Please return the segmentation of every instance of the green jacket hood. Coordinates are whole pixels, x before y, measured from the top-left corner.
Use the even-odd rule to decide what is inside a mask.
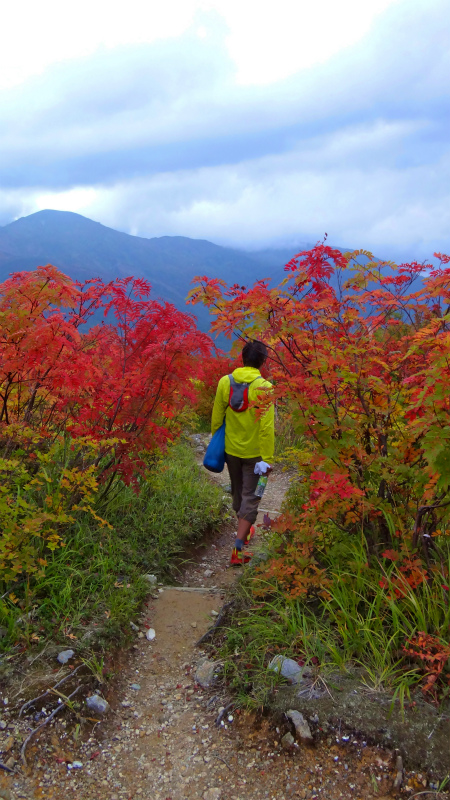
[[[248,367],[240,367],[235,369],[232,373],[233,378],[238,382],[247,383],[251,383],[253,380],[261,375],[260,370],[256,368]]]

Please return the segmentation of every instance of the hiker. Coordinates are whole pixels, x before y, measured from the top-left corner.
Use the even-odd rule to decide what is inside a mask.
[[[261,417],[257,418],[255,408],[248,408],[249,404],[266,394],[257,390],[271,388],[271,384],[261,376],[260,369],[266,360],[268,354],[266,346],[260,341],[254,340],[246,343],[242,351],[243,367],[236,368],[231,375],[225,375],[220,379],[217,389],[212,413],[211,430],[213,434],[219,429],[225,417],[225,458],[229,471],[233,501],[233,508],[238,518],[238,527],[230,564],[241,565],[250,561],[251,554],[243,551],[255,532],[254,525],[257,515],[260,498],[254,495],[260,474],[270,474],[274,450],[274,406],[270,406]]]

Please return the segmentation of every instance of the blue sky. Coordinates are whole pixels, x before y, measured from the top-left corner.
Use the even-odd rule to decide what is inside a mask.
[[[9,9],[0,34],[0,225],[45,207],[76,211],[118,229],[143,236],[184,235],[247,248],[288,245],[320,239],[326,231],[332,244],[373,249],[378,255],[400,259],[430,257],[435,249],[450,252],[450,23],[448,0],[315,0],[279,0],[266,9],[254,0],[167,0],[164,5],[134,0],[124,3],[81,0],[77,6],[46,0],[39,4],[23,3]]]

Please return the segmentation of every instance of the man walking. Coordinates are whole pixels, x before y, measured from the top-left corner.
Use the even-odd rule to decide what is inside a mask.
[[[242,565],[250,560],[251,555],[242,549],[249,542],[254,532],[253,524],[256,520],[260,498],[254,494],[260,474],[268,474],[271,469],[270,465],[274,454],[274,409],[273,404],[258,418],[254,402],[266,396],[266,390],[271,388],[271,384],[261,376],[260,369],[266,360],[268,355],[266,346],[261,342],[254,340],[245,344],[242,351],[243,367],[235,369],[231,375],[225,375],[220,379],[216,393],[212,415],[211,427],[212,435],[221,426],[225,417],[225,457],[230,476],[234,510],[238,518],[237,534],[231,558],[231,565]]]

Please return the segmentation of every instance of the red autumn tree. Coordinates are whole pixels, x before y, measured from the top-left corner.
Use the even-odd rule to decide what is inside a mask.
[[[268,280],[260,280],[251,288],[227,287],[223,281],[202,277],[190,294],[191,302],[202,302],[216,314],[212,329],[241,339],[260,338],[270,347],[271,372],[275,381],[274,398],[281,403],[288,398],[294,429],[305,437],[306,449],[298,453],[298,467],[306,481],[307,499],[297,521],[299,536],[313,540],[331,523],[349,536],[364,536],[371,552],[382,553],[387,547],[406,552],[418,548],[429,566],[435,541],[447,522],[450,506],[450,403],[448,389],[450,377],[450,272],[445,255],[436,270],[414,263],[400,265],[377,262],[370,253],[362,251],[346,254],[322,244],[299,254],[286,266],[286,280],[272,289]]]
[[[0,286],[0,420],[3,431],[4,454],[9,455],[14,447],[14,429],[26,427],[40,436],[42,446],[62,433],[77,438],[87,436],[104,446],[96,458],[99,474],[113,476],[118,473],[128,481],[143,467],[142,453],[151,453],[165,444],[177,428],[176,414],[196,397],[191,379],[196,375],[198,362],[210,355],[212,343],[208,336],[199,332],[192,317],[177,310],[173,305],[150,299],[150,285],[146,281],[129,278],[117,280],[106,285],[100,279],[77,284],[49,264],[32,272],[17,273]],[[87,324],[102,316],[103,320],[89,328]]]

